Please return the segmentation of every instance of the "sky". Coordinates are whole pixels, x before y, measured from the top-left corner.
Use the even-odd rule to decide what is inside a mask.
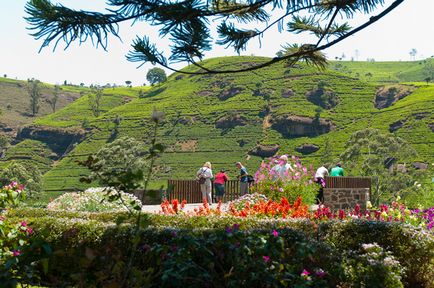
[[[8,78],[24,80],[31,78],[35,78],[47,83],[56,84],[62,84],[65,80],[69,83],[78,84],[82,83],[104,85],[108,83],[120,85],[124,85],[127,80],[132,81],[133,86],[138,86],[146,83],[146,73],[153,67],[150,63],[137,68],[138,64],[127,61],[125,57],[129,50],[133,39],[146,35],[162,49],[167,49],[169,43],[167,39],[161,39],[156,28],[142,22],[133,26],[129,23],[122,24],[120,28],[122,41],[114,37],[109,37],[109,43],[107,51],[100,48],[95,48],[90,41],[82,44],[74,43],[64,51],[65,43],[60,43],[57,49],[53,52],[53,44],[39,52],[42,40],[36,40],[29,34],[28,25],[24,19],[25,15],[24,8],[27,0],[0,0],[4,2],[0,11],[0,76],[6,74]],[[434,22],[433,18],[434,0],[406,0],[388,15],[362,31],[338,44],[324,51],[329,59],[345,56],[344,60],[365,61],[369,58],[379,61],[408,61],[412,59],[409,53],[412,49],[417,49],[416,60],[430,57],[434,55]],[[252,55],[273,57],[284,43],[309,42],[309,37],[296,38],[291,33],[281,34],[274,28],[260,41],[253,41],[241,55]],[[103,11],[105,7],[105,0],[59,0],[53,1],[75,9]],[[233,50],[222,47],[216,47],[211,51],[206,53],[206,58],[235,55]],[[367,21],[367,15],[352,20],[357,23]],[[178,69],[182,68],[187,63],[181,63],[174,66]],[[385,0],[387,5],[393,0]]]

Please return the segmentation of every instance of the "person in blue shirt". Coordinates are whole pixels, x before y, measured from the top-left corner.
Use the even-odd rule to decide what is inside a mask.
[[[247,175],[248,175],[247,169],[243,166],[241,162],[237,162],[236,165],[237,168],[240,169],[240,174],[238,177],[238,178],[240,182],[240,195],[242,196],[248,193],[249,191],[249,186],[248,179]]]

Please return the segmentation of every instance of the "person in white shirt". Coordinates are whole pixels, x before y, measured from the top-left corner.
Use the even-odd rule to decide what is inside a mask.
[[[316,182],[318,178],[326,179],[325,178],[325,176],[329,175],[329,173],[326,167],[322,166],[320,167],[316,170],[315,176],[315,180]]]
[[[213,178],[213,174],[211,168],[211,163],[209,162],[205,162],[203,166],[198,170],[196,175],[198,179],[203,178],[205,179],[203,183],[200,183],[200,187],[202,194],[202,198],[207,200],[208,204],[212,206],[212,199],[211,195],[212,183],[211,179]]]
[[[323,189],[325,186],[325,176],[329,175],[329,173],[326,167],[322,166],[316,170],[315,177],[315,182],[319,184],[320,186],[319,191],[317,196],[317,200],[319,203],[323,203],[324,202]]]
[[[278,179],[288,179],[289,177],[288,173],[294,171],[291,165],[291,164],[288,163],[288,157],[285,155],[281,155],[278,160],[278,164],[273,167],[272,170],[273,170],[275,174],[273,178]]]

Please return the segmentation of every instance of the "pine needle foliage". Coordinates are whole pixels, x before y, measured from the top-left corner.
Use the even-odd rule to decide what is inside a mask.
[[[287,61],[289,66],[300,59],[319,67],[324,66],[324,57],[318,57],[318,52],[332,46],[372,24],[389,13],[405,0],[396,0],[377,15],[372,15],[384,5],[385,0],[212,0],[107,0],[108,9],[106,13],[70,9],[60,4],[54,4],[47,0],[30,0],[25,7],[29,28],[36,39],[43,39],[41,49],[54,42],[54,50],[61,40],[66,43],[65,50],[74,41],[84,42],[90,39],[94,45],[107,49],[109,35],[119,37],[119,23],[129,21],[134,25],[141,21],[159,27],[160,37],[167,37],[171,40],[170,55],[166,55],[146,36],[136,38],[131,45],[132,49],[127,55],[127,59],[132,62],[157,64],[177,72],[172,66],[175,62],[185,62],[194,64],[200,68],[194,71],[180,71],[187,74],[234,73],[259,69],[280,61]],[[214,45],[222,45],[233,48],[236,53],[246,49],[249,42],[254,39],[261,39],[269,29],[276,26],[283,33],[311,33],[319,39],[316,43],[290,43],[286,45],[293,47],[292,53],[287,53],[255,66],[223,70],[214,70],[197,64],[204,58],[204,53],[212,49]],[[352,28],[347,21],[361,14],[370,16],[368,21],[356,27]],[[213,28],[220,38],[213,43]],[[264,27],[260,29],[245,28],[246,26]]]

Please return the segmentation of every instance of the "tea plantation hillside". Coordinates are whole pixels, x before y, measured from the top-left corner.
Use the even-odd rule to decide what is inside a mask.
[[[362,80],[380,83],[412,82],[423,81],[428,78],[434,79],[434,58],[430,58],[418,61],[380,62],[344,61],[332,61],[329,68],[358,78]]]
[[[33,122],[35,118],[49,114],[53,112],[52,108],[48,102],[53,96],[54,92],[54,85],[44,83],[40,83],[41,98],[39,104],[39,111],[35,117],[31,116],[30,102],[30,98],[27,86],[27,81],[16,80],[0,77],[0,105],[1,109],[0,122],[0,130],[2,134],[9,134],[10,136],[14,136],[19,128],[25,125]],[[60,109],[79,98],[90,89],[83,87],[61,85],[56,106],[56,110]]]
[[[210,75],[197,76],[177,73],[171,75],[165,83],[155,86],[130,102],[107,111],[98,118],[90,117],[79,100],[55,114],[36,120],[37,125],[47,127],[77,127],[85,121],[86,137],[44,175],[44,186],[47,191],[63,191],[85,188],[78,178],[89,173],[86,169],[77,165],[76,161],[96,152],[103,145],[119,137],[132,136],[149,144],[150,116],[153,109],[163,111],[166,115],[164,124],[159,129],[159,141],[166,145],[167,151],[159,160],[159,169],[153,187],[160,187],[168,178],[181,179],[192,179],[203,161],[212,161],[214,169],[226,168],[231,176],[235,176],[234,162],[242,161],[254,172],[263,157],[285,153],[303,156],[304,162],[315,164],[322,162],[326,150],[332,150],[332,158],[336,158],[342,152],[349,137],[353,132],[368,127],[378,128],[384,131],[392,131],[410,142],[420,154],[410,161],[434,162],[434,124],[434,85],[427,85],[422,82],[414,83],[388,84],[384,87],[371,79],[358,79],[354,74],[333,70],[322,71],[300,64],[288,70],[282,63],[262,70],[242,74]],[[208,64],[216,68],[249,66],[253,62],[260,62],[266,59],[257,57],[227,57],[207,60]],[[422,74],[420,64],[396,62],[396,67],[391,63],[368,63],[385,75],[389,73],[395,75],[402,69]],[[331,66],[344,63],[360,71],[365,68],[357,68],[357,62],[332,62]],[[126,93],[139,93],[138,88],[121,92]],[[199,69],[187,66],[186,70]]]
[[[33,124],[20,130],[14,145],[5,151],[0,161],[0,165],[4,166],[13,161],[35,164],[44,174],[44,188],[48,191],[65,191],[85,188],[78,178],[89,173],[86,169],[77,165],[76,161],[98,151],[101,146],[121,136],[131,136],[149,143],[149,117],[153,109],[164,111],[166,115],[164,124],[159,129],[159,140],[167,146],[166,152],[159,160],[159,169],[153,187],[159,187],[169,178],[192,179],[198,167],[205,161],[211,161],[215,169],[226,168],[233,178],[236,172],[233,163],[243,161],[251,171],[255,170],[263,157],[285,153],[302,156],[305,162],[315,165],[337,157],[343,150],[349,135],[360,129],[371,127],[393,132],[409,141],[419,153],[418,157],[410,161],[432,162],[434,147],[434,85],[422,82],[426,74],[426,63],[412,62],[356,62],[332,61],[325,72],[301,64],[290,69],[280,64],[258,71],[240,74],[194,76],[185,74],[173,73],[165,83],[152,87],[121,87],[104,89],[98,118],[94,114],[89,105],[89,98],[94,96],[90,91],[80,87],[61,86],[65,92],[75,88],[77,94],[83,96],[66,107],[46,116],[35,119]],[[208,64],[217,68],[247,66],[266,59],[257,57],[228,57],[207,60]],[[2,79],[6,83],[17,83],[9,79]],[[198,68],[188,66],[185,70],[193,70]]]
[[[27,113],[29,98],[25,82],[6,79],[0,82],[0,92],[1,96],[0,101],[10,101],[13,105],[13,109],[3,112],[1,120],[8,127],[14,127],[15,122],[15,129],[7,128],[12,131],[11,140],[13,145],[4,150],[0,159],[0,167],[4,167],[13,161],[35,165],[44,173],[51,169],[56,163],[73,149],[77,143],[84,139],[86,134],[90,132],[88,125],[96,117],[90,106],[90,98],[95,97],[95,93],[90,88],[73,86],[61,86],[58,108],[55,113],[49,114],[45,106],[49,105],[43,100],[52,97],[53,85],[42,84],[41,115],[47,114],[45,117],[30,117]],[[116,107],[124,104],[137,97],[140,92],[150,88],[115,87],[102,89],[102,95],[98,109],[99,114],[105,113]],[[66,99],[71,104],[64,108]]]

